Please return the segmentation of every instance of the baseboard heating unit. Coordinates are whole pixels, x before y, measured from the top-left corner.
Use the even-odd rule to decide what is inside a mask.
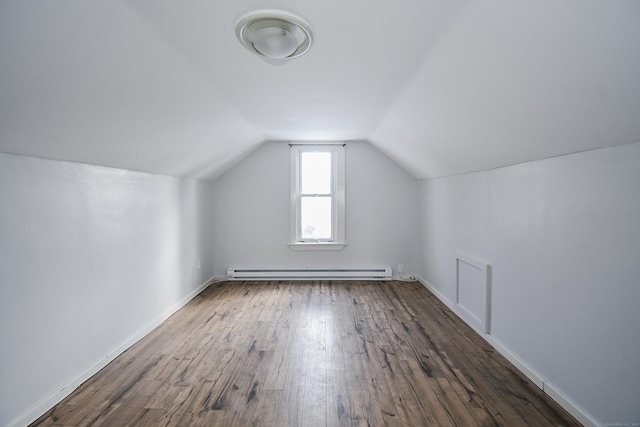
[[[379,267],[377,268],[229,268],[227,271],[227,279],[230,280],[391,280],[392,276],[392,269],[389,267]]]

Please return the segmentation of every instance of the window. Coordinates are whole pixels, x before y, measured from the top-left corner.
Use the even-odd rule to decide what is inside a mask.
[[[345,212],[344,181],[345,150],[343,144],[291,144],[291,227],[290,248],[297,250],[301,249],[322,250],[340,250],[345,246],[344,235]]]

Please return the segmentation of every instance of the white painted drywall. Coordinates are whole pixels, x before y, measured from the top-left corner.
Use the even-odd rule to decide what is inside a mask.
[[[492,264],[492,335],[558,391],[599,424],[640,422],[639,387],[640,381],[640,308],[640,143],[586,152],[487,171],[420,182],[420,219],[422,250],[422,277],[451,302],[455,300],[455,260],[458,250],[476,256]]]
[[[289,144],[282,142],[269,142],[259,148],[214,182],[215,202],[215,276],[226,276],[227,267],[312,267],[389,266],[396,270],[399,264],[404,264],[404,275],[416,274],[418,270],[417,209],[417,180],[367,142],[348,142],[346,146],[346,238],[347,246],[340,251],[294,251],[289,248]]]
[[[211,200],[210,183],[80,164],[0,154],[0,379],[0,425],[30,422],[29,417],[53,404],[60,389],[70,387],[69,381],[76,380],[106,357],[145,331],[195,291],[213,275],[210,218]],[[202,260],[201,270],[197,269],[197,258]]]

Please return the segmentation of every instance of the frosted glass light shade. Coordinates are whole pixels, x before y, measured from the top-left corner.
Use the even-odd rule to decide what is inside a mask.
[[[259,10],[242,16],[236,24],[236,34],[240,42],[250,50],[257,54],[268,58],[281,60],[298,57],[309,50],[312,40],[312,32],[308,23],[302,18],[287,12],[272,10]]]
[[[254,36],[253,46],[258,52],[267,57],[276,59],[280,59],[288,57],[294,53],[298,48],[298,40],[289,32],[287,30],[276,27],[267,27],[259,30],[254,33],[255,37]]]

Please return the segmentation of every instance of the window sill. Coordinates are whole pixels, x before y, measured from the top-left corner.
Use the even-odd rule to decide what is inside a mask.
[[[307,250],[314,251],[321,251],[325,250],[332,251],[338,251],[343,249],[346,243],[330,242],[306,242],[304,243],[298,242],[294,243],[289,243],[290,249],[297,251],[303,251]]]

